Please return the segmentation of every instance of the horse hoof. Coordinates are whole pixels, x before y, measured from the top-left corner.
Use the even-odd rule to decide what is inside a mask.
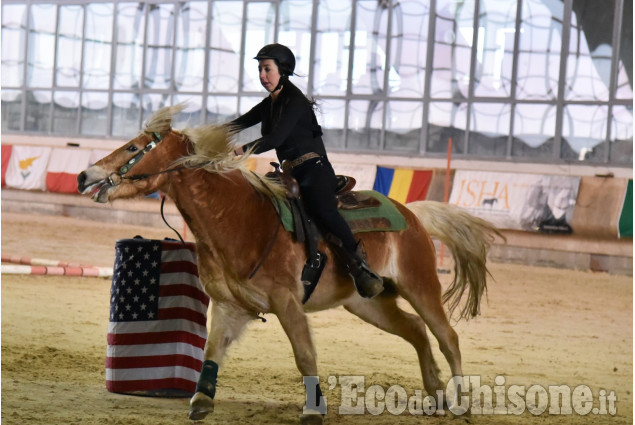
[[[204,419],[211,411],[207,409],[199,409],[192,408],[189,412],[189,419],[193,421],[199,421]]]
[[[323,418],[321,414],[304,414],[300,416],[300,424],[303,425],[322,425],[323,423]]]
[[[208,396],[197,391],[190,401],[189,419],[195,421],[201,420],[214,411],[214,400]]]

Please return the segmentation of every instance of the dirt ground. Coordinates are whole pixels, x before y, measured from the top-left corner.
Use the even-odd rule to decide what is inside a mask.
[[[616,415],[549,414],[549,409],[537,417],[526,411],[520,415],[472,415],[470,422],[484,424],[579,424],[633,423],[633,281],[631,277],[492,263],[488,299],[479,318],[455,324],[460,337],[465,374],[480,376],[481,385],[498,386],[508,393],[512,385],[548,389],[549,385],[588,386],[593,393],[595,408],[602,408],[601,401],[607,401],[611,393],[616,396]],[[1,288],[1,419],[3,424],[187,424],[188,400],[129,396],[110,393],[105,389],[105,360],[110,280],[105,278],[2,275]],[[325,424],[447,424],[464,422],[445,416],[413,416],[407,409],[398,416],[385,409],[382,414],[344,415],[339,412],[343,386],[328,387],[329,377],[354,375],[365,376],[365,390],[375,383],[385,390],[400,384],[410,398],[423,388],[414,349],[405,342],[364,323],[340,308],[310,315],[317,348],[321,383],[329,404]],[[289,343],[275,317],[267,314],[267,323],[253,321],[240,341],[232,347],[220,373],[216,401],[216,411],[201,423],[218,424],[297,424],[304,401],[304,387],[295,365]],[[112,267],[115,240],[140,235],[149,238],[173,237],[170,230],[107,224],[63,217],[2,213],[2,253]],[[449,379],[449,369],[434,340],[433,349],[444,379]],[[450,275],[442,275],[442,281],[449,282]]]

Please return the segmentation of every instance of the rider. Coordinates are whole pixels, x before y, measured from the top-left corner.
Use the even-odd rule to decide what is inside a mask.
[[[289,79],[295,68],[295,57],[289,47],[275,43],[264,46],[257,54],[259,77],[262,85],[270,94],[248,112],[227,124],[232,131],[240,131],[261,122],[261,138],[237,148],[234,152],[239,155],[251,150],[257,154],[274,149],[286,172],[290,171],[299,184],[302,200],[312,216],[323,230],[338,238],[341,255],[360,295],[371,298],[383,291],[383,280],[370,269],[364,257],[360,244],[356,241],[348,224],[337,210],[335,195],[337,180],[333,169],[328,159],[322,137],[322,131],[314,112],[315,102],[309,100]]]

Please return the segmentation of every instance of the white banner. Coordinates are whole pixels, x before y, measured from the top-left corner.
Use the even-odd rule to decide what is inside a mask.
[[[30,190],[46,190],[45,180],[47,167],[51,151],[49,147],[22,146],[14,145],[6,174],[6,186],[12,188]]]
[[[49,161],[47,171],[50,173],[61,173],[78,174],[88,168],[91,155],[91,150],[83,150],[76,148],[53,148]]]
[[[333,162],[332,165],[336,174],[349,176],[355,178],[356,182],[357,182],[354,190],[369,190],[373,189],[377,168],[375,165],[369,164],[352,164],[341,162]]]
[[[489,221],[499,228],[542,232],[547,233],[572,233],[571,223],[579,187],[580,177],[558,176],[458,170],[455,175],[449,203],[460,206],[474,215]]]

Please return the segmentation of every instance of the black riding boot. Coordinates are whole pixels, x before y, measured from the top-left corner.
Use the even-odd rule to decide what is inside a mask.
[[[381,293],[384,288],[382,278],[373,271],[368,264],[362,249],[361,244],[358,244],[355,252],[351,252],[339,245],[338,250],[349,274],[353,279],[356,288],[359,294],[365,298],[372,298]]]

